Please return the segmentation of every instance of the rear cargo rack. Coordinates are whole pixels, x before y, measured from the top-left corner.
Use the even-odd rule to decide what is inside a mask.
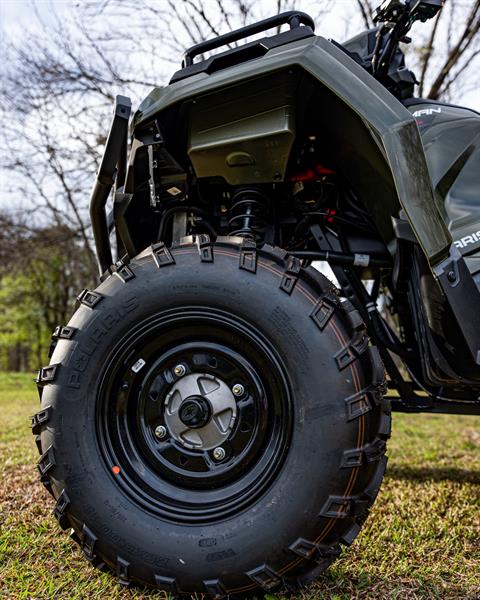
[[[264,55],[271,49],[291,42],[313,36],[315,27],[313,19],[308,14],[297,11],[288,11],[255,23],[192,46],[184,54],[182,62],[182,68],[174,74],[170,81],[170,84],[200,73],[210,74],[214,72]],[[205,53],[256,34],[288,23],[290,30],[273,36],[268,36],[229,50],[225,51],[194,64],[194,58]]]

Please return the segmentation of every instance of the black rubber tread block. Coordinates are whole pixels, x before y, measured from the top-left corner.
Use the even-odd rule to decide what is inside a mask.
[[[369,344],[369,340],[365,324],[358,310],[354,308],[352,304],[348,301],[340,303],[341,304],[348,319],[353,332],[348,345],[356,356],[360,356],[366,352],[367,350],[372,348]],[[383,376],[383,369],[381,361],[378,362],[381,368],[382,378]],[[372,352],[378,354],[377,349],[372,349]]]
[[[296,257],[290,256],[286,259],[286,263],[285,272],[280,283],[280,289],[290,295],[293,291],[298,280],[301,270],[302,264],[301,260]]]
[[[94,556],[93,559],[89,560],[90,565],[96,569],[100,570],[102,572],[110,572],[109,568],[102,559],[97,556]]]
[[[48,423],[51,416],[52,410],[52,406],[47,406],[42,409],[31,417],[31,424],[32,434],[36,435],[41,432],[42,425]]]
[[[180,591],[174,578],[158,575],[154,575],[155,583],[158,588],[167,592],[173,595],[177,595]]]
[[[257,249],[260,256],[267,258],[276,262],[284,268],[288,265],[289,252],[277,246],[273,246],[270,244],[266,243],[262,245],[257,245]],[[303,261],[299,258],[301,265],[303,265]]]
[[[384,455],[386,451],[386,441],[377,436],[372,442],[366,444],[362,447],[344,451],[341,466],[341,468],[359,467],[365,464],[375,462],[381,459]]]
[[[361,524],[355,522],[346,532],[341,535],[340,542],[345,545],[350,546],[351,545],[359,533],[361,529]]]
[[[209,236],[205,234],[201,234],[196,237],[196,242],[198,249],[201,262],[213,263],[214,259],[213,248]]]
[[[36,435],[35,438],[35,443],[37,447],[37,449],[40,455],[42,455],[43,451],[42,450],[41,437],[40,435]]]
[[[48,358],[51,358],[56,347],[59,339],[71,339],[77,329],[72,327],[66,326],[57,326],[52,334],[51,338],[52,340],[50,344],[48,354]]]
[[[384,366],[378,350],[375,346],[369,346],[369,358],[371,363],[372,375],[372,384],[378,387],[383,394],[387,391]]]
[[[127,587],[131,585],[131,581],[129,577],[129,573],[130,563],[122,558],[117,556],[116,565],[116,573],[117,579],[120,585]]]
[[[256,273],[257,267],[257,250],[256,243],[252,240],[244,239],[240,249],[239,262],[239,268],[252,273]]]
[[[167,246],[162,242],[151,245],[152,254],[158,269],[169,265],[175,264],[175,261]]]
[[[355,333],[352,339],[347,346],[338,351],[334,356],[336,362],[339,370],[341,371],[353,362],[353,361],[367,350],[369,344],[369,340],[365,330],[355,332]]]
[[[320,516],[330,518],[345,518],[351,515],[353,510],[354,498],[347,496],[340,496],[330,495],[320,512]]]
[[[383,411],[390,412],[390,403],[384,397],[387,390],[384,367],[379,353],[377,348],[369,345],[368,352],[368,357],[371,367],[371,383],[369,391],[370,391],[369,396],[376,406],[381,406]]]
[[[384,455],[380,459],[376,468],[373,476],[368,485],[365,489],[363,493],[369,500],[370,506],[374,502],[378,494],[382,481],[384,477],[388,461],[388,457]]]
[[[53,364],[39,369],[36,380],[37,386],[41,387],[47,384],[54,382],[58,373],[59,368],[61,364]]]
[[[37,468],[40,474],[41,478],[47,475],[52,468],[56,465],[53,446],[50,446],[41,456],[37,464]]]
[[[47,491],[54,497],[54,495],[51,482],[49,477],[46,475],[40,477],[40,481]]]
[[[54,455],[54,451],[53,446],[50,446],[41,456],[37,464],[37,468],[39,472],[40,476],[40,480],[43,485],[49,493],[53,495],[53,491],[50,479],[48,473],[56,464]]]
[[[341,303],[345,313],[348,317],[351,326],[354,332],[361,331],[366,331],[366,327],[364,322],[359,312],[353,305],[350,301],[345,300]]]
[[[266,564],[263,565],[246,573],[247,576],[263,590],[267,592],[272,591],[277,588],[281,586],[283,582],[282,577]]]
[[[305,559],[310,559],[316,555],[318,548],[316,544],[307,540],[303,538],[298,538],[294,543],[289,546],[290,551]]]
[[[95,547],[97,541],[97,537],[93,533],[86,525],[83,525],[81,536],[81,545],[82,551],[84,555],[90,562],[94,559],[95,555],[94,553]]]
[[[389,402],[388,400],[384,399],[384,405],[378,428],[378,435],[384,439],[388,439],[391,434],[391,412]]]
[[[69,534],[70,539],[74,541],[76,543],[80,545],[81,545],[81,540],[76,531],[72,528]]]
[[[196,236],[192,235],[188,235],[190,236],[184,236],[179,239],[173,241],[171,245],[171,248],[178,248],[186,246],[192,246],[196,245]]]
[[[323,295],[314,308],[310,316],[310,317],[318,328],[323,331],[333,315],[336,309],[341,303],[339,297],[331,292],[328,292]]]
[[[350,345],[348,345],[335,354],[334,358],[337,364],[338,369],[341,371],[351,364],[356,358],[356,355]]]
[[[364,454],[362,448],[356,448],[349,450],[345,450],[343,454],[342,461],[340,467],[343,468],[354,468],[362,466],[364,463]]]
[[[319,544],[317,546],[318,554],[321,560],[328,558],[335,558],[341,555],[341,548],[339,544]]]
[[[385,440],[381,439],[380,437],[376,437],[373,441],[363,446],[363,449],[367,464],[368,463],[377,462],[385,455],[386,449],[386,444]]]
[[[77,330],[73,327],[69,326],[57,326],[52,334],[52,339],[71,339],[74,335]]]
[[[111,268],[112,275],[113,275],[120,279],[124,283],[136,277],[131,267],[122,260],[118,260]]]
[[[242,246],[245,241],[245,238],[238,236],[217,236],[215,243],[216,246],[238,246],[236,247]]]
[[[361,331],[357,331],[350,343],[350,346],[356,355],[359,356],[365,352],[369,346],[369,339],[366,330],[362,329]]]
[[[53,512],[55,517],[58,521],[62,529],[65,530],[71,526],[70,522],[66,513],[67,508],[70,504],[70,500],[65,490],[63,490],[57,500],[57,502]]]
[[[222,600],[227,598],[228,596],[227,592],[225,588],[222,584],[219,579],[215,579],[211,580],[204,580],[203,584],[208,594],[215,600]]]
[[[351,530],[350,530],[345,533],[340,541],[345,544],[348,545],[360,531],[362,525],[366,519],[372,506],[376,499],[384,476],[388,459],[385,455],[384,455],[378,463],[372,478],[362,494],[355,499],[354,510],[356,528],[352,526]]]
[[[369,397],[370,388],[368,387],[345,399],[346,412],[346,416],[347,422],[351,421],[358,418],[363,415],[372,410],[372,406]]]
[[[81,304],[89,308],[94,308],[103,299],[103,295],[97,292],[88,290],[89,289],[85,289],[77,296],[77,301]]]

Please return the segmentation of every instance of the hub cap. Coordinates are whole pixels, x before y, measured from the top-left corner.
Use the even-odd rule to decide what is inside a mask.
[[[237,409],[234,397],[228,386],[222,381],[216,377],[207,373],[187,375],[175,383],[165,400],[165,412],[164,419],[168,430],[173,438],[187,448],[193,449],[210,450],[222,444],[229,436],[234,425]]]

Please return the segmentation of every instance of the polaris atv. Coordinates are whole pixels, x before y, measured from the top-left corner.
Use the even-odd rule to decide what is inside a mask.
[[[377,26],[342,45],[314,35],[313,19],[301,12],[284,13],[189,48],[167,87],[153,89],[130,121],[131,101],[119,95],[90,206],[100,274],[98,288],[81,292],[73,319],[54,330],[50,364],[37,374],[43,408],[33,418],[41,479],[57,501],[54,512],[62,528],[68,528],[93,566],[111,569],[122,584],[136,582],[178,594],[202,593],[215,598],[238,598],[300,587],[315,579],[359,533],[378,492],[385,471],[391,409],[412,412],[480,414],[480,115],[470,109],[413,97],[415,79],[399,47],[413,23],[435,17],[442,0],[386,0],[376,12]],[[238,45],[239,40],[287,24],[290,30]],[[321,261],[331,266],[337,286],[315,268]],[[108,217],[106,207],[113,186],[113,208]]]

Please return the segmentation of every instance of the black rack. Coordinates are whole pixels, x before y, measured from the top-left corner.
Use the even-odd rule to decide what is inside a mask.
[[[211,73],[235,64],[260,57],[272,48],[300,39],[313,36],[315,27],[312,17],[305,13],[297,11],[289,11],[282,13],[209,40],[199,43],[187,49],[183,56],[182,63],[182,69],[176,72],[169,83],[175,82],[198,73]],[[194,58],[205,53],[248,37],[288,23],[290,30],[273,36],[265,37],[218,54],[194,64]]]

